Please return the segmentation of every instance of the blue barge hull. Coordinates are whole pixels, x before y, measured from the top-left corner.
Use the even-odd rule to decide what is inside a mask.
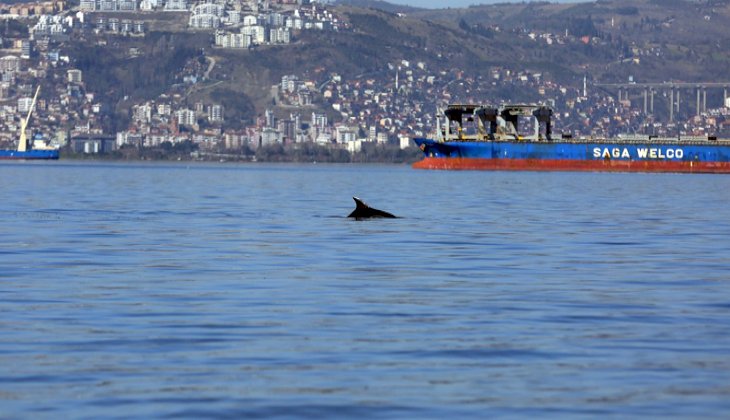
[[[427,169],[504,169],[527,170],[575,170],[661,172],[691,172],[730,173],[730,143],[702,142],[702,144],[677,141],[672,143],[628,142],[618,140],[611,142],[553,141],[452,141],[442,142],[425,138],[416,138],[415,141],[425,154],[425,159],[414,164],[414,168]]]
[[[52,160],[59,159],[59,150],[30,150],[21,152],[14,150],[0,150],[0,159],[28,160]]]

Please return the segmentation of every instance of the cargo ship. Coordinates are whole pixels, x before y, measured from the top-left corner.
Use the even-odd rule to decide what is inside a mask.
[[[21,123],[20,137],[17,149],[11,150],[0,150],[0,159],[33,160],[46,160],[59,158],[59,150],[40,140],[29,142],[26,136],[26,130],[36,103],[40,89],[40,85],[36,91],[26,118]]]
[[[446,107],[443,127],[439,118],[435,138],[414,138],[415,143],[426,156],[412,166],[418,169],[471,170],[597,171],[636,172],[730,173],[730,140],[706,136],[688,136],[666,137],[635,135],[626,135],[611,139],[591,138],[574,138],[570,135],[552,136],[552,108],[541,105],[510,104],[498,106],[489,106],[474,104],[453,104]]]

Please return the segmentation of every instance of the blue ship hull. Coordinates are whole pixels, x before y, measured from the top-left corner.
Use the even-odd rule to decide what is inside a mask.
[[[516,140],[442,141],[416,137],[415,141],[425,154],[425,159],[414,164],[414,168],[427,169],[482,169],[493,170],[502,169],[525,170],[625,171],[646,172],[689,172],[730,173],[730,142],[709,140],[696,142],[685,141],[657,142],[640,142],[617,139],[613,141],[522,141]]]
[[[414,164],[414,168],[431,169],[541,170],[595,171],[682,172],[730,173],[730,140],[718,140],[714,137],[658,137],[646,135],[635,135],[613,139],[574,139],[568,134],[557,138],[552,135],[552,111],[549,107],[538,104],[505,104],[498,106],[475,104],[450,104],[444,111],[445,120],[443,126],[437,125],[437,139],[419,138],[413,139],[426,156],[423,160]]]
[[[31,150],[22,152],[14,150],[0,150],[0,159],[28,160],[48,160],[59,159],[59,150]]]

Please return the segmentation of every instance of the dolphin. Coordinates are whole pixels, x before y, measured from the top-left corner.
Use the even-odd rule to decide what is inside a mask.
[[[347,216],[359,220],[373,218],[396,218],[396,216],[388,212],[373,208],[368,205],[361,200],[357,197],[352,197],[356,204],[356,208]]]

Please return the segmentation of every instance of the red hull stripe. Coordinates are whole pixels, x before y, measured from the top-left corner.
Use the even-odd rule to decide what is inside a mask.
[[[427,157],[422,160],[413,164],[413,168],[420,169],[449,170],[509,170],[532,171],[586,171],[609,172],[665,172],[688,173],[730,173],[730,162],[663,161],[596,160],[584,160],[524,159],[514,159],[502,158],[498,159],[476,158],[441,158]]]

